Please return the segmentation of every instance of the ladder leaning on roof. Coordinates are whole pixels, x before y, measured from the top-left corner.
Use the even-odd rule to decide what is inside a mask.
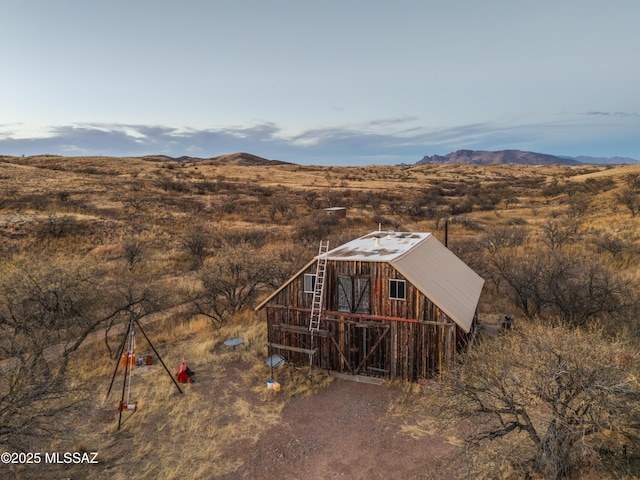
[[[309,328],[312,336],[318,332],[323,309],[324,283],[326,269],[327,255],[329,245],[329,241],[321,241],[320,243],[315,281],[315,285],[313,291],[313,296]]]

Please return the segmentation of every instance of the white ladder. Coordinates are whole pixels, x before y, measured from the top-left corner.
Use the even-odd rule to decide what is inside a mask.
[[[324,286],[324,282],[326,269],[327,255],[329,248],[329,241],[320,241],[319,251],[313,296],[309,328],[312,335],[318,331],[323,308]]]

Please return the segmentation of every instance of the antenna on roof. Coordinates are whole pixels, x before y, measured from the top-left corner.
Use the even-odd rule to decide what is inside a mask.
[[[445,221],[445,231],[444,244],[448,249],[448,241],[449,233],[448,235],[449,225],[449,221],[448,217]]]

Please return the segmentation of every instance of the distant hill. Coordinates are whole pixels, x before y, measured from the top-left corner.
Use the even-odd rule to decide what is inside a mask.
[[[575,157],[560,157],[563,158],[571,158],[578,161],[583,164],[615,165],[630,164],[635,164],[640,163],[640,161],[627,157],[600,157],[580,156]]]
[[[578,165],[582,164],[578,160],[545,154],[515,150],[489,151],[459,150],[443,156],[440,155],[426,156],[415,164],[417,165],[430,164],[468,164],[472,165],[511,164],[544,165]]]
[[[247,153],[241,152],[240,153],[228,154],[222,155],[208,159],[211,162],[222,165],[255,166],[282,165],[291,165],[291,163],[278,160],[271,160]]]
[[[479,165],[502,164],[547,165],[573,165],[596,164],[633,164],[640,163],[636,160],[630,158],[620,157],[612,157],[608,158],[580,156],[579,157],[557,156],[546,154],[516,150],[489,151],[471,150],[460,150],[442,156],[440,155],[426,156],[417,162],[416,165],[433,164],[464,164]]]
[[[186,156],[176,157],[176,158],[164,155],[148,155],[139,158],[149,161],[156,162],[167,162],[171,161],[183,163],[184,162],[207,162],[208,164],[221,165],[254,166],[282,165],[291,164],[291,163],[278,160],[271,160],[247,153],[241,152],[237,153],[227,154],[209,158],[202,158]]]

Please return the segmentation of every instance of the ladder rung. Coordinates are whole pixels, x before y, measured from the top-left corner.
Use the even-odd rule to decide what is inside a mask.
[[[324,276],[326,272],[326,264],[327,260],[326,255],[329,249],[329,242],[321,241],[319,247],[318,260],[316,270],[316,278],[312,301],[311,314],[309,324],[309,331],[319,331],[323,301],[324,281]]]

